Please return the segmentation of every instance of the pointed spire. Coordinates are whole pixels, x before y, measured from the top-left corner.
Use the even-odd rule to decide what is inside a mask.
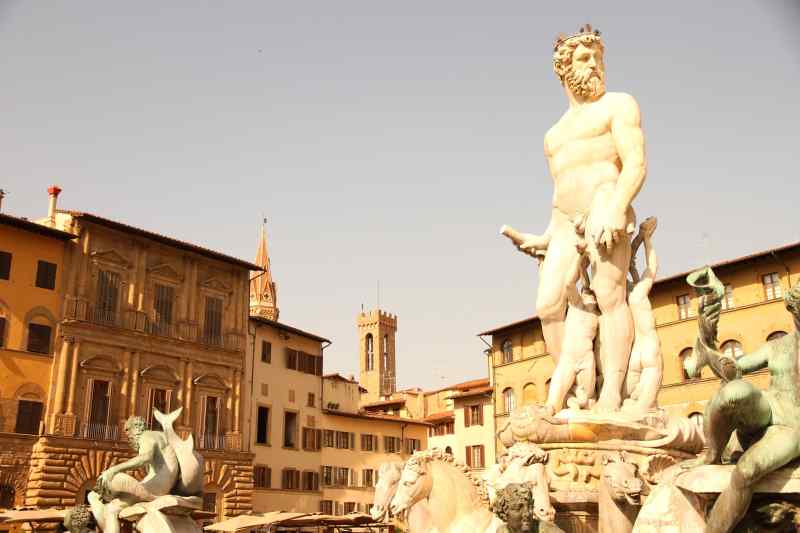
[[[277,304],[277,298],[276,285],[272,278],[267,241],[266,225],[267,219],[264,218],[260,230],[259,242],[257,249],[255,263],[263,268],[264,272],[251,272],[250,293],[250,314],[274,320],[278,319],[279,311]]]

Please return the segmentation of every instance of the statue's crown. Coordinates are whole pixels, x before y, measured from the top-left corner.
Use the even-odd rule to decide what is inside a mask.
[[[559,33],[554,42],[554,52],[562,45],[571,39],[580,37],[586,35],[593,35],[599,37],[602,33],[597,29],[593,29],[591,25],[587,23],[583,26],[581,26],[578,32],[567,36],[562,33]]]

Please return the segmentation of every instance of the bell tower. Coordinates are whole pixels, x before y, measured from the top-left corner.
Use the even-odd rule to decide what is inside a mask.
[[[378,309],[362,312],[357,316],[357,324],[359,335],[360,383],[368,391],[362,399],[367,403],[377,401],[394,393],[396,389],[395,341],[397,329],[397,316]]]

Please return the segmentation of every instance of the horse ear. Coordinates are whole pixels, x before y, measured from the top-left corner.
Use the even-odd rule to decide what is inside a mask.
[[[602,457],[602,463],[604,466],[609,464],[610,460],[608,454],[603,454]]]

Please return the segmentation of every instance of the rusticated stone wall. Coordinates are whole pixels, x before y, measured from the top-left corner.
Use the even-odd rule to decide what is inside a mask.
[[[111,465],[125,461],[134,455],[126,442],[100,442],[88,440],[49,436],[43,436],[34,444],[30,459],[30,472],[25,493],[24,505],[40,507],[68,507],[82,502],[86,491],[92,489],[99,474]],[[220,491],[220,517],[230,517],[250,511],[252,507],[252,455],[245,452],[203,452],[205,467],[205,483],[207,490]]]

